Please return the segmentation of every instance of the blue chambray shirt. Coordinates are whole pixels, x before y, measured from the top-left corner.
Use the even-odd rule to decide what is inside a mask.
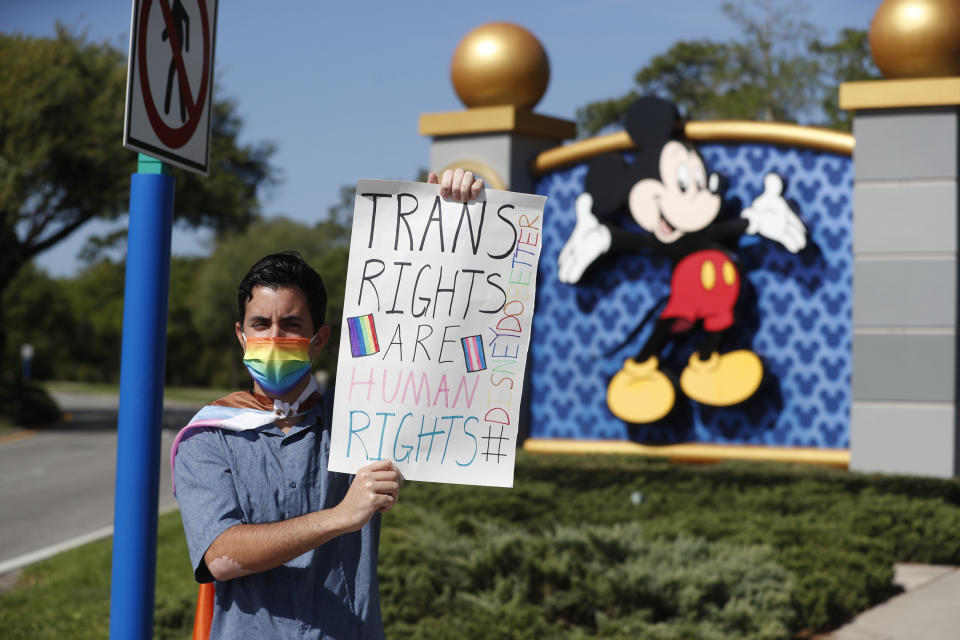
[[[246,432],[204,427],[191,432],[180,442],[175,461],[176,491],[195,577],[201,582],[213,581],[202,557],[213,541],[227,528],[240,523],[269,523],[336,506],[345,495],[353,476],[328,471],[332,393],[327,393],[322,403],[285,434],[273,424]],[[237,638],[383,639],[377,570],[380,517],[378,513],[361,531],[341,535],[277,568],[216,584],[216,599],[210,638]]]

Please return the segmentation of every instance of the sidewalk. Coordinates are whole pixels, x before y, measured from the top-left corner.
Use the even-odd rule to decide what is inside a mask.
[[[829,635],[830,640],[955,640],[960,637],[960,569],[954,567],[906,564],[898,564],[895,568],[895,582],[904,587],[905,592],[857,616],[853,621]]]

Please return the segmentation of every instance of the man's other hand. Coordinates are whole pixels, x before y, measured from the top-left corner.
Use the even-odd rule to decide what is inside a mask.
[[[440,180],[436,173],[430,172],[428,178],[428,184],[441,184],[441,197],[461,202],[466,202],[479,196],[484,186],[483,179],[471,172],[458,168],[454,170],[448,169],[444,171]]]
[[[388,511],[396,504],[403,477],[399,469],[391,461],[383,460],[361,468],[357,473],[345,497],[336,508],[344,519],[344,526],[348,532],[361,529],[375,513]]]

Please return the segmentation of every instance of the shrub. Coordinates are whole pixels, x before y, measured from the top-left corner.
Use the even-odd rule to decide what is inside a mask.
[[[474,531],[488,525],[506,532],[518,527],[529,536],[550,538],[558,526],[579,527],[640,523],[646,541],[676,542],[687,537],[743,549],[765,544],[775,562],[792,576],[790,631],[817,631],[835,627],[896,592],[892,582],[894,562],[925,562],[960,564],[960,542],[954,537],[960,523],[960,483],[954,480],[856,474],[834,469],[777,464],[731,463],[704,466],[675,465],[663,460],[612,456],[583,457],[519,456],[514,490],[417,483],[406,486],[399,506],[388,517],[385,537],[395,528],[419,527],[416,514],[426,510],[440,523],[449,523],[448,538],[475,537]],[[416,558],[418,581],[457,585],[452,574],[461,575],[457,565],[443,562],[437,555],[467,556],[467,548],[424,545],[430,557]],[[450,599],[438,598],[433,603],[453,616]],[[546,604],[534,598],[528,602],[542,609]],[[565,611],[555,614],[559,620],[573,614]],[[437,597],[433,592],[419,596],[426,600]],[[392,595],[385,592],[385,608]],[[611,631],[611,624],[595,627]],[[510,564],[524,566],[518,558]],[[544,619],[553,620],[545,609]]]
[[[683,536],[673,540],[648,540],[637,522],[609,525],[559,526],[537,535],[517,526],[487,524],[454,526],[436,515],[418,509],[417,522],[384,534],[380,574],[385,619],[390,621],[390,637],[542,638],[611,637],[678,638],[682,637],[768,639],[787,637],[793,612],[791,603],[792,579],[765,545],[741,546]]]
[[[17,426],[41,426],[54,424],[60,421],[62,417],[62,412],[56,403],[41,386],[31,383],[17,383],[11,386],[0,384],[0,412],[11,420]]]

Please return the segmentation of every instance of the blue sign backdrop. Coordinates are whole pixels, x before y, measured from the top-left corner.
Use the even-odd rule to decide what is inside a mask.
[[[644,444],[700,443],[848,448],[852,330],[852,158],[813,150],[762,144],[698,144],[707,169],[729,178],[726,196],[733,217],[763,192],[763,177],[770,171],[785,177],[784,197],[793,203],[808,229],[808,246],[796,255],[759,236],[742,236],[736,254],[744,280],[736,309],[736,322],[724,337],[724,349],[748,348],[762,359],[764,374],[759,390],[741,405],[711,408],[678,395],[676,407],[667,417],[646,425],[630,425],[614,416],[606,405],[608,381],[648,338],[655,323],[647,315],[668,294],[673,267],[667,258],[647,251],[604,256],[591,266],[575,286],[557,280],[557,257],[575,225],[574,202],[584,190],[585,164],[546,174],[537,182],[537,193],[547,197],[531,352],[531,438],[627,439]],[[660,356],[665,369],[681,371],[703,335],[693,330],[671,341]],[[644,234],[626,214],[619,225]],[[630,337],[647,317],[639,333]]]

